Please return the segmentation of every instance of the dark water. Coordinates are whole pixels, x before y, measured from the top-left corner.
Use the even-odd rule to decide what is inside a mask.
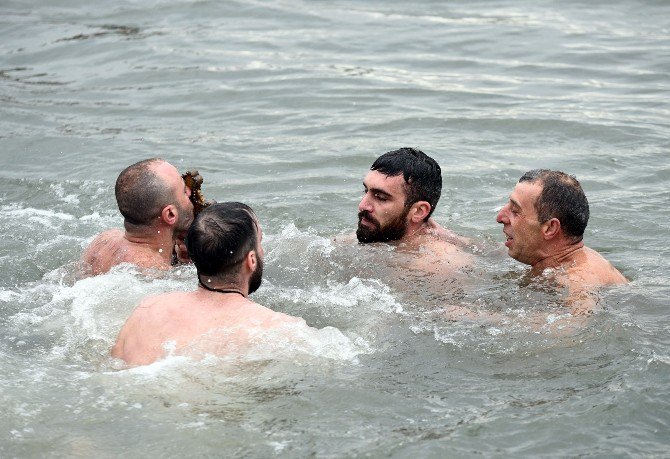
[[[598,457],[666,457],[670,442],[670,349],[668,307],[670,192],[670,5],[665,1],[299,2],[125,1],[99,4],[66,0],[53,2],[5,1],[0,5],[0,221],[0,451],[2,457],[174,456],[297,457],[593,456]],[[111,188],[120,170],[134,161],[160,155],[182,169],[197,167],[205,178],[206,197],[247,202],[257,211],[265,231],[266,279],[255,300],[274,309],[304,317],[318,332],[304,334],[296,344],[269,337],[243,355],[197,360],[173,357],[148,367],[120,372],[108,358],[109,349],[129,311],[147,294],[194,287],[192,267],[150,279],[126,267],[100,277],[74,282],[70,267],[95,233],[120,224]],[[633,282],[603,293],[604,311],[574,331],[528,325],[536,313],[560,315],[555,295],[518,284],[525,267],[505,258],[496,213],[523,172],[540,166],[576,174],[587,192],[592,215],[585,241],[615,264]],[[477,265],[461,279],[422,278],[384,264],[398,254],[333,242],[332,236],[353,231],[364,173],[377,155],[402,146],[417,146],[441,163],[445,187],[434,217],[442,224],[476,241]],[[502,313],[508,320],[496,326],[446,321],[439,310],[446,303]]]

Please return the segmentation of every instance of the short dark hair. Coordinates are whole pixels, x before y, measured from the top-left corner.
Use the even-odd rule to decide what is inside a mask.
[[[153,219],[159,216],[163,208],[171,202],[172,194],[164,180],[157,174],[152,166],[165,160],[158,158],[151,158],[136,163],[123,170],[118,176],[115,187],[115,194],[119,210],[127,224],[141,226],[150,224]]]
[[[406,208],[419,201],[426,201],[432,206],[426,220],[431,216],[440,198],[442,186],[441,168],[435,160],[418,149],[404,147],[397,150],[387,152],[378,158],[373,164],[370,169],[388,176],[396,176],[402,173],[406,184],[407,195],[405,204]]]
[[[579,182],[576,177],[563,172],[544,169],[537,169],[526,172],[520,179],[518,183],[525,182],[535,183],[539,181],[542,186],[542,191],[535,204],[535,208],[538,214],[539,221],[543,223],[552,218],[557,218],[560,222],[565,234],[576,241],[581,241],[590,215],[588,200]]]
[[[242,261],[249,251],[256,249],[257,239],[257,221],[252,209],[243,203],[235,202],[214,203],[203,209],[195,219],[187,233],[186,242],[189,256],[196,268],[199,275],[214,276],[228,275],[238,270],[237,265]]]

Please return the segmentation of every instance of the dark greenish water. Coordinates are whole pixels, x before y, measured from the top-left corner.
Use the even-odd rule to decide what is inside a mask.
[[[669,232],[670,210],[670,5],[663,1],[468,2],[324,1],[127,1],[109,2],[5,0],[0,8],[0,358],[0,457],[269,457],[667,457],[670,446]],[[303,317],[321,331],[302,337],[299,346],[269,339],[246,354],[196,360],[176,356],[144,368],[118,370],[107,354],[124,320],[143,295],[195,287],[192,267],[152,279],[124,266],[107,275],[74,282],[71,265],[96,233],[121,224],[113,196],[113,183],[123,167],[150,156],[162,156],[183,170],[196,166],[205,178],[203,189],[208,198],[245,201],[257,211],[265,232],[266,280],[254,299],[274,309]],[[556,296],[518,284],[525,267],[506,258],[495,215],[524,171],[538,167],[564,170],[580,178],[592,208],[585,242],[611,260],[632,282],[602,293],[605,310],[576,331],[558,333],[529,326],[526,317],[556,308]],[[417,146],[440,162],[445,186],[434,218],[477,242],[477,267],[462,280],[439,281],[395,271],[384,262],[395,255],[382,249],[333,243],[332,236],[353,231],[365,171],[379,154],[404,146]],[[510,319],[497,326],[449,322],[439,312],[445,304],[463,304],[503,313]]]

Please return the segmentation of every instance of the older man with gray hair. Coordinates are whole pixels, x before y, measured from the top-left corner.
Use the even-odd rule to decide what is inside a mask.
[[[531,266],[531,275],[540,275],[550,268],[555,274],[555,279],[562,285],[568,287],[571,299],[578,298],[580,293],[591,291],[599,287],[627,282],[626,278],[602,256],[596,251],[585,246],[583,240],[584,231],[589,220],[589,205],[582,187],[575,177],[559,171],[540,169],[527,172],[522,176],[509,197],[509,201],[498,213],[497,222],[502,224],[509,256],[523,263]]]

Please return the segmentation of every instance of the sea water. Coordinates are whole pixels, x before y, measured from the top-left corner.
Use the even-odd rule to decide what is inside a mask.
[[[669,232],[670,176],[670,5],[663,1],[418,1],[227,1],[129,0],[114,2],[5,0],[0,7],[0,382],[0,457],[222,456],[227,457],[388,457],[538,456],[665,457],[670,446]],[[166,274],[145,275],[128,265],[96,278],[77,279],[72,266],[96,233],[122,224],[113,195],[115,177],[128,164],[152,156],[162,156],[180,169],[199,168],[206,198],[243,201],[255,208],[264,230],[266,276],[254,300],[276,310],[302,317],[315,331],[296,330],[296,342],[258,335],[251,348],[192,358],[174,355],[149,366],[126,369],[108,356],[123,321],[145,295],[196,288],[194,267],[181,267]],[[558,327],[565,313],[556,294],[522,282],[526,267],[508,258],[495,216],[523,172],[535,168],[559,169],[578,176],[590,201],[591,217],[584,241],[611,261],[632,282],[601,293],[602,311],[576,327]],[[444,185],[434,219],[473,241],[474,266],[452,278],[406,271],[392,246],[359,246],[338,237],[354,232],[363,176],[377,155],[404,146],[418,147],[441,163]],[[503,316],[499,324],[447,320],[443,311],[449,304]],[[225,332],[209,338],[225,347]]]

